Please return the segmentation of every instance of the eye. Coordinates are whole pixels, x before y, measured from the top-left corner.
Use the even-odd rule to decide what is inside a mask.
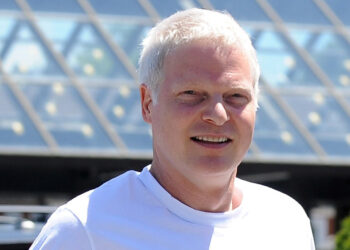
[[[187,90],[183,92],[183,94],[188,95],[195,95],[196,93],[196,91],[192,90]]]
[[[178,96],[178,101],[182,103],[189,104],[193,105],[194,104],[200,103],[205,97],[202,93],[198,92],[199,91],[189,89],[189,90],[182,91]]]
[[[250,100],[249,96],[248,96],[244,94],[239,93],[235,93],[231,95],[230,94],[227,98],[227,101],[231,104],[236,107],[242,107],[246,105]]]

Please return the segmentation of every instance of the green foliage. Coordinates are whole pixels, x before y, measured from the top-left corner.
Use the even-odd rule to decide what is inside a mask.
[[[350,250],[350,216],[348,216],[342,221],[340,230],[339,231],[336,236],[336,250]]]

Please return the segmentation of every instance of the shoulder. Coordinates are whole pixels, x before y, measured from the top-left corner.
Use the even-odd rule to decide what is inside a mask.
[[[68,209],[64,207],[59,207],[49,219],[37,238],[36,239],[30,249],[84,249],[91,249],[89,237],[81,223],[77,217]]]
[[[137,177],[139,173],[135,171],[129,171],[112,179],[106,182],[100,186],[83,194],[78,196],[70,201],[66,204],[64,206],[72,212],[76,216],[81,220],[82,224],[86,225],[89,215],[89,220],[94,219],[95,216],[106,215],[112,212],[116,212],[117,210],[122,208],[123,204],[130,202],[136,195],[140,190],[143,187]],[[113,208],[113,210],[109,209]]]
[[[247,204],[251,209],[258,208],[261,210],[265,210],[277,212],[284,215],[298,215],[303,218],[308,219],[303,208],[295,199],[279,191],[269,187],[263,185],[250,182],[238,179],[237,186],[242,190],[244,199]]]
[[[265,186],[238,179],[237,183],[237,187],[241,189],[243,193],[243,207],[246,214],[246,218],[249,218],[252,223],[247,225],[254,225],[254,228],[260,235],[269,237],[273,235],[275,239],[273,242],[276,246],[281,246],[285,245],[285,242],[290,242],[287,248],[290,249],[314,249],[313,237],[311,229],[310,221],[302,206],[293,198],[281,192]],[[266,240],[263,236],[262,241]],[[293,242],[290,241],[292,236]]]
[[[130,202],[131,193],[137,193],[140,188],[140,182],[137,177],[139,172],[129,171],[108,181],[97,188],[84,193],[76,197],[60,207],[53,213],[37,238],[33,244],[32,249],[89,249],[91,240],[90,238],[91,230],[98,221],[107,221],[122,209]],[[79,242],[86,244],[85,248]],[[40,248],[43,246],[48,246],[48,248]]]

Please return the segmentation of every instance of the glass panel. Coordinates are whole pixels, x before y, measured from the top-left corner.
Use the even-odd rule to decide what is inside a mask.
[[[234,1],[220,0],[216,0],[211,2],[216,9],[222,10],[226,10],[230,12],[234,18],[240,21],[259,21],[270,22],[270,20],[260,7],[256,2],[255,0]]]
[[[60,51],[61,53],[65,55],[68,48],[72,43],[68,41],[75,36],[73,35],[76,34],[76,30],[79,29],[80,24],[73,20],[66,19],[60,18],[45,18],[39,17],[37,23],[42,31],[44,32],[45,36],[51,40],[56,50]]]
[[[93,97],[105,115],[114,126],[116,131],[122,138],[129,149],[130,150],[151,150],[152,148],[150,129],[149,125],[143,121],[140,102],[139,92],[138,88],[131,88],[126,85],[118,87],[112,88],[91,87],[87,88],[89,92]]]
[[[5,10],[19,10],[19,8],[16,4],[14,0],[1,0],[0,3],[0,9]]]
[[[61,45],[63,53],[67,57],[67,62],[72,69],[81,77],[92,79],[93,78],[111,78],[114,80],[133,80],[126,70],[124,66],[92,26],[88,24],[77,24],[71,33],[69,39],[65,43]]]
[[[335,84],[340,87],[346,87],[350,88],[350,48],[348,43],[341,37],[335,33],[329,32],[324,32],[320,33],[303,31],[297,30],[291,30],[292,37],[311,54],[323,70],[327,73],[329,77],[333,82]],[[303,39],[299,38],[303,37]]]
[[[330,23],[320,10],[312,0],[296,0],[290,1],[272,0],[268,0],[268,1],[282,19],[286,22],[302,24],[302,25],[309,24],[330,25]]]
[[[139,4],[136,0],[121,1],[115,0],[89,0],[90,4],[92,5],[96,12],[103,14],[120,15],[142,16],[147,16],[146,12],[144,10]]]
[[[349,13],[350,7],[350,1],[338,0],[324,0],[335,13],[342,22],[346,25],[350,25],[350,17]]]
[[[83,11],[77,1],[67,0],[52,1],[48,0],[27,0],[27,1],[31,8],[35,11],[43,11],[54,12],[75,13],[83,13]]]
[[[197,7],[199,7],[194,1],[190,0],[161,0],[163,1],[155,0],[150,0],[151,4],[153,5],[160,16],[164,18],[169,16],[174,13],[181,10]]]
[[[63,74],[60,68],[47,49],[42,44],[38,37],[33,33],[29,25],[23,22],[14,26],[16,30],[10,32],[9,43],[2,51],[1,55],[3,60],[3,68],[9,73],[14,74],[36,76],[60,76]]]
[[[2,51],[4,47],[8,47],[11,40],[11,36],[15,30],[14,26],[16,22],[15,23],[15,19],[8,17],[0,17],[0,58],[3,58],[2,53],[3,53]]]
[[[350,132],[350,119],[341,108],[333,97],[327,95],[327,94],[319,92],[316,92],[312,95],[302,94],[304,95],[291,94],[285,94],[284,98],[295,111],[304,124],[315,137],[330,156],[350,156],[350,140],[349,136]]]
[[[122,47],[136,68],[138,64],[138,60],[140,52],[140,45],[143,39],[151,28],[151,26],[149,26],[124,22],[103,22],[104,27],[110,34],[118,45]]]
[[[260,107],[257,112],[257,116],[254,137],[254,141],[262,153],[266,156],[271,155],[275,157],[278,156],[298,155],[303,156],[314,156],[314,153],[298,132],[293,126],[283,112],[268,94],[261,93],[259,96],[259,103]]]
[[[255,34],[255,40],[254,44],[256,48],[258,57],[262,72],[262,76],[266,79],[269,84],[275,87],[281,87],[312,86],[321,85],[321,84],[302,59],[284,40],[281,34],[274,31],[270,31],[266,30],[259,33]]]
[[[35,147],[46,147],[46,146],[43,140],[27,115],[11,92],[7,85],[0,83],[0,147],[22,147],[26,146]]]
[[[58,82],[46,85],[29,84],[22,84],[20,85],[26,95],[39,115],[45,126],[53,135],[59,145],[64,148],[81,148],[98,149],[107,148],[111,149],[114,147],[112,143],[86,106],[83,102],[75,89],[69,85]]]

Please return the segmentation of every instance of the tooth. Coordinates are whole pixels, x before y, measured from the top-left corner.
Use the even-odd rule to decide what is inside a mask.
[[[228,141],[228,138],[224,137],[216,137],[200,136],[196,136],[196,139],[201,141],[212,142],[224,142]]]

